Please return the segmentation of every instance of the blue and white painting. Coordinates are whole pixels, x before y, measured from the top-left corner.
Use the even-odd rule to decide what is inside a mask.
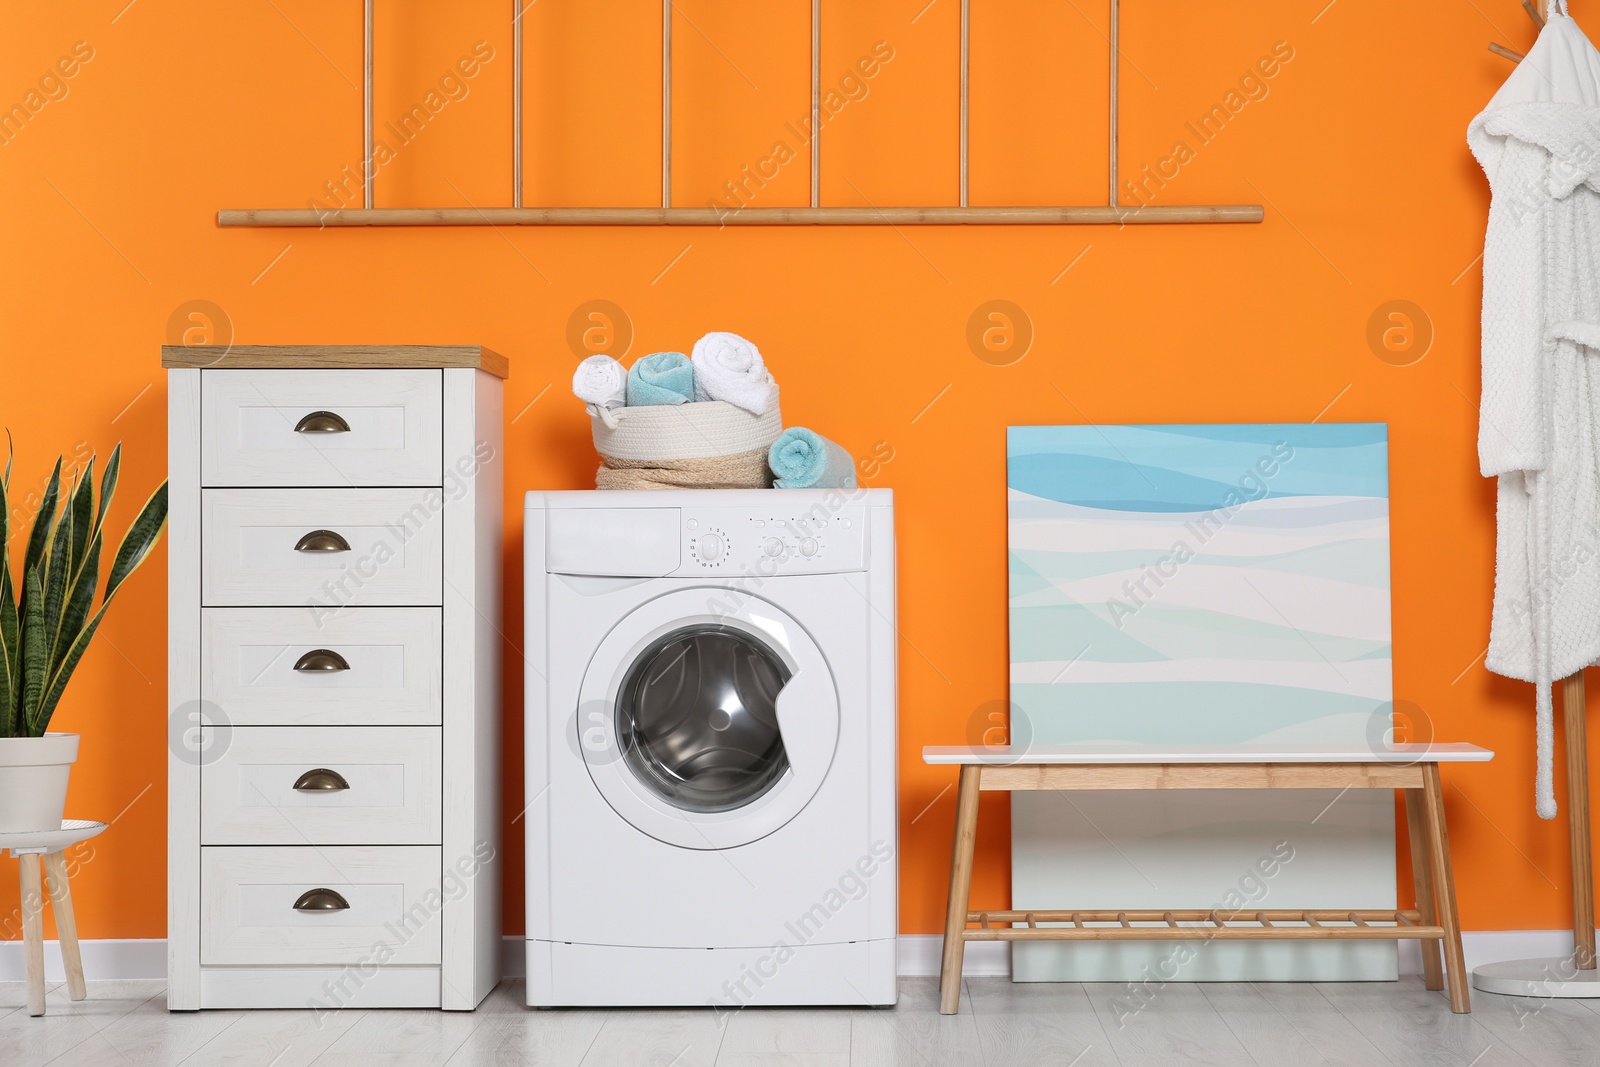
[[[1017,426],[1008,433],[1010,680],[1013,743],[1128,742],[1159,744],[1275,743],[1381,744],[1389,727],[1392,702],[1386,426],[1380,424]],[[1013,798],[1013,906],[1017,908],[1395,907],[1393,796],[1386,791],[1016,793]],[[1015,979],[1141,982],[1158,973],[1173,981],[1382,979],[1395,977],[1395,948],[1384,943],[1180,943],[1146,943],[1018,943],[1013,950]]]

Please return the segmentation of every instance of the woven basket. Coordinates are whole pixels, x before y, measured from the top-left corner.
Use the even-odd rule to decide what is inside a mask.
[[[767,447],[782,433],[782,421],[776,389],[766,414],[758,416],[732,404],[720,401],[691,402],[678,405],[656,405],[608,409],[589,406],[594,444],[599,454],[629,461],[674,460],[721,457],[741,454]]]

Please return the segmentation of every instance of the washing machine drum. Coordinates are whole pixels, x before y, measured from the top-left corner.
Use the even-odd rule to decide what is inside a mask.
[[[775,605],[751,596],[738,611],[708,614],[706,589],[671,592],[636,608],[605,637],[585,673],[575,738],[595,785],[618,814],[644,832],[670,844],[697,849],[734,848],[770,834],[799,814],[823,784],[831,765],[839,734],[838,692],[822,651],[802,626]]]
[[[658,791],[667,802],[691,812],[719,812],[740,808],[767,792],[789,767],[776,711],[778,695],[792,674],[771,648],[739,630],[702,624],[673,631],[650,643],[625,676],[616,707],[619,747],[637,778]]]

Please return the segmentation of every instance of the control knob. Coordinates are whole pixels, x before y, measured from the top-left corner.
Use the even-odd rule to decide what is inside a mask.
[[[722,537],[714,533],[706,533],[699,538],[697,543],[699,556],[705,562],[715,562],[721,559],[725,550],[725,544]]]

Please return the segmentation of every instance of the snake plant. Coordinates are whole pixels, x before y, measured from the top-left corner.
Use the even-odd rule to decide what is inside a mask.
[[[12,517],[9,457],[0,484],[0,737],[35,737],[44,735],[65,687],[94,636],[111,601],[132,572],[148,557],[167,522],[167,482],[163,482],[145,503],[115,551],[98,608],[92,603],[99,580],[105,518],[118,482],[121,448],[119,443],[106,464],[100,483],[98,506],[94,498],[94,456],[63,492],[61,458],[57,460],[35,515],[19,575],[13,575],[9,551]]]

